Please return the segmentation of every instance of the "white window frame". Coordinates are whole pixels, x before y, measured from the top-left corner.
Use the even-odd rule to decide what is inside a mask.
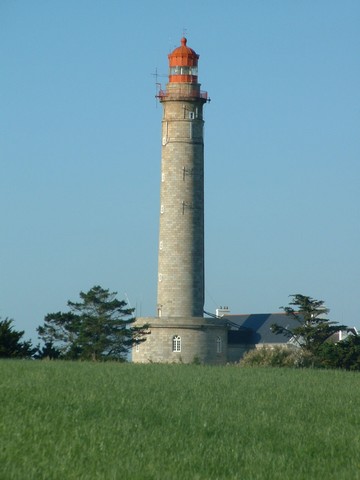
[[[181,337],[178,335],[174,335],[172,339],[172,351],[176,353],[182,352],[181,351]]]

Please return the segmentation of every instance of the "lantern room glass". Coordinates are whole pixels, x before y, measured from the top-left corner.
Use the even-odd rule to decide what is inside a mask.
[[[196,66],[172,66],[174,67],[170,67],[170,75],[190,75],[197,76],[198,74],[198,67]]]

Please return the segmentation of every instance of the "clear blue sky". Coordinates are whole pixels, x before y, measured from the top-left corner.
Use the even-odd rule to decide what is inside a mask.
[[[196,1],[0,0],[0,193],[1,215],[0,256],[0,316],[14,318],[15,326],[36,342],[35,327],[41,324],[46,313],[66,309],[67,299],[78,300],[78,293],[98,284],[118,293],[119,299],[128,299],[139,315],[154,315],[156,308],[157,257],[159,201],[161,105],[156,105],[154,72],[167,74],[167,54],[179,44],[185,28],[189,46],[200,54],[199,79],[213,101],[205,107],[206,217],[206,311],[226,304],[233,313],[259,313],[279,311],[279,306],[288,304],[288,294],[299,293],[325,300],[332,320],[360,327],[359,299],[360,295],[360,89],[360,1],[354,0],[238,0],[219,2]],[[167,77],[158,77],[164,87]]]

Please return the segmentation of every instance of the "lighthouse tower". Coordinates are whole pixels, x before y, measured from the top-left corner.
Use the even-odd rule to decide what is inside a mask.
[[[207,93],[201,91],[198,81],[198,55],[188,46],[186,38],[182,38],[180,47],[176,48],[169,56],[169,81],[165,91],[160,91],[158,97],[163,106],[162,133],[162,148],[159,251],[158,260],[158,317],[202,317],[204,305],[204,175],[203,106],[207,99]]]
[[[186,362],[199,361],[203,363],[222,363],[226,362],[227,338],[227,327],[222,320],[203,318],[204,300],[204,135],[203,105],[208,101],[207,92],[202,91],[198,82],[198,65],[199,55],[192,49],[188,47],[186,38],[181,38],[181,45],[168,55],[169,63],[169,80],[165,90],[160,89],[157,96],[163,107],[161,139],[162,146],[160,190],[160,210],[158,260],[157,317],[137,319],[139,323],[148,323],[150,332],[145,341],[133,349],[133,362]]]

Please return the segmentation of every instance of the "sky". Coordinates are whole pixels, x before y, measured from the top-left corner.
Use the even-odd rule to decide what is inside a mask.
[[[205,108],[205,213],[206,311],[213,312],[220,306],[228,306],[232,314],[276,312],[290,301],[289,295],[299,293],[325,301],[331,320],[360,328],[359,300],[360,296],[360,89],[360,2],[356,0],[267,0],[181,1],[109,0],[0,0],[0,318],[14,318],[14,327],[37,343],[36,327],[41,325],[47,312],[67,311],[67,300],[79,301],[79,293],[97,285],[114,291],[136,309],[136,316],[153,316],[156,311],[157,264],[162,106],[155,100],[156,82],[167,83],[168,53],[179,45],[184,33],[190,46],[199,54],[199,80],[212,100]]]

